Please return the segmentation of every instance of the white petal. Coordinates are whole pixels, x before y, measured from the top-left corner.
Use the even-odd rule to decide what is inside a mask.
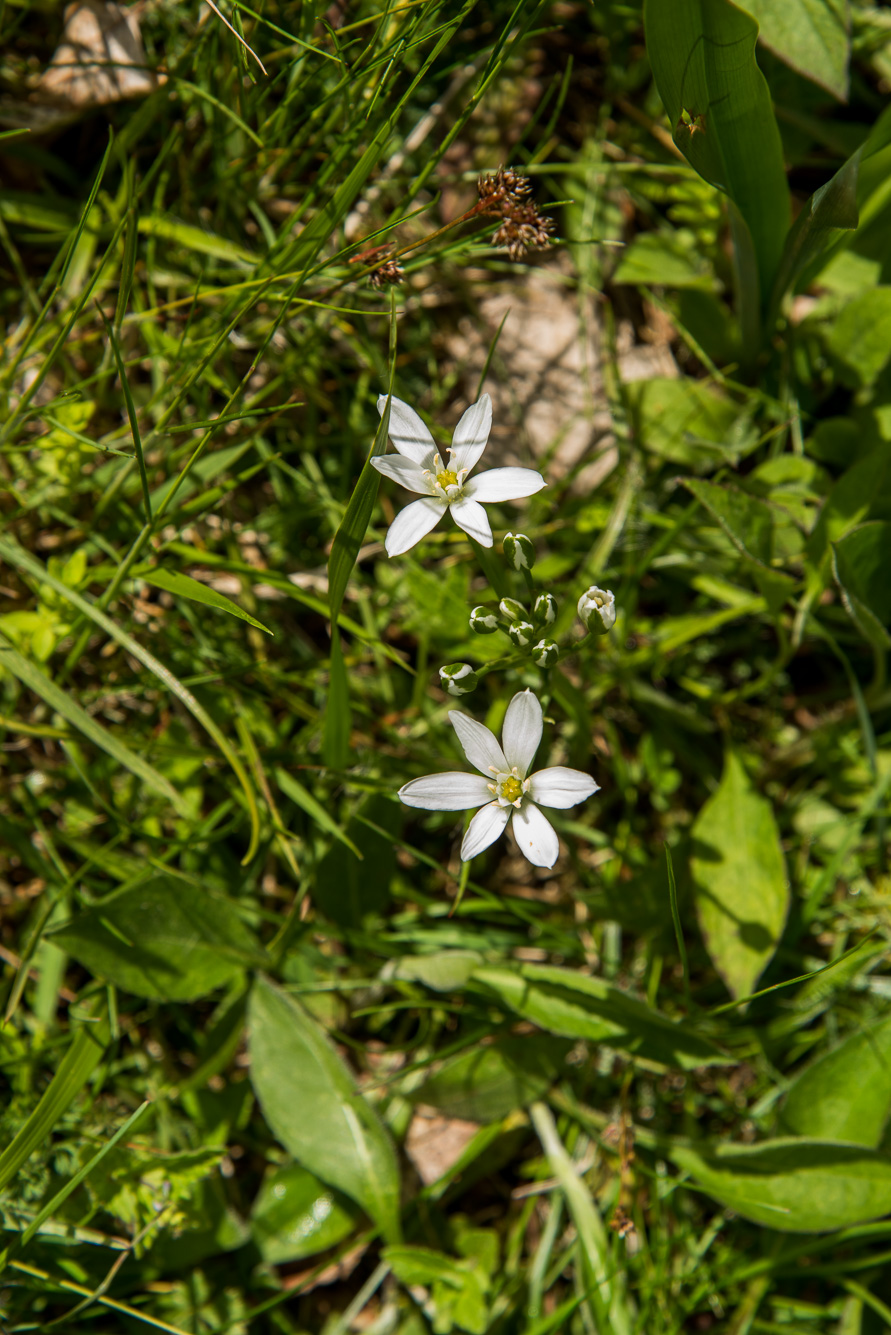
[[[412,460],[422,468],[431,468],[436,448],[432,435],[418,414],[404,402],[393,397],[390,402],[389,436],[398,452]],[[383,417],[388,397],[382,394],[377,401],[378,412]]]
[[[372,466],[379,472],[395,481],[408,490],[423,495],[431,493],[429,479],[417,464],[401,456],[373,457],[370,461]]]
[[[472,538],[485,547],[491,547],[493,543],[491,528],[484,509],[474,500],[467,498],[466,494],[450,504],[450,511],[456,523]]]
[[[516,767],[521,778],[525,778],[541,740],[543,725],[543,715],[541,705],[537,697],[528,689],[513,696],[506,712],[502,733],[502,746],[510,768]]]
[[[566,767],[558,766],[541,770],[530,777],[530,796],[536,802],[546,807],[557,808],[568,808],[584,801],[599,789],[599,785],[586,773]]]
[[[456,710],[449,711],[449,716],[468,761],[483,774],[490,778],[492,772],[508,773],[509,769],[503,751],[493,733],[485,725]]]
[[[491,427],[492,417],[491,401],[488,394],[483,394],[475,405],[465,411],[456,428],[451,446],[449,467],[455,471],[462,469],[470,470],[477,463],[485,448]]]
[[[557,834],[547,819],[535,805],[528,801],[518,810],[514,810],[512,825],[513,832],[520,850],[533,865],[551,868],[556,861],[559,851],[559,844]]]
[[[389,528],[385,542],[387,553],[391,557],[403,554],[412,547],[434,527],[445,511],[446,503],[432,497],[424,497],[423,499],[413,502],[400,511]]]
[[[430,810],[463,810],[478,807],[491,801],[491,792],[482,776],[458,772],[448,772],[440,774],[424,776],[411,781],[402,787],[397,794],[405,805]]]
[[[506,467],[486,471],[469,480],[464,486],[464,496],[474,500],[487,503],[519,499],[535,494],[547,485],[543,477],[536,470],[522,468]]]
[[[493,802],[480,809],[472,819],[462,842],[461,857],[462,861],[468,861],[493,843],[504,830],[511,811],[511,807],[502,807]]]

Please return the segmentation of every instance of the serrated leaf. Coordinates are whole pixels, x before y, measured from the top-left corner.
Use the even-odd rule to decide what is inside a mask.
[[[241,970],[262,959],[257,942],[229,902],[178,879],[160,874],[132,887],[123,888],[48,935],[88,969],[125,990],[141,997],[185,1001],[194,1000],[233,980]]]
[[[260,976],[252,989],[249,1007],[249,1028],[252,1084],[269,1127],[293,1157],[316,1176],[359,1204],[380,1228],[386,1240],[399,1240],[399,1171],[391,1139],[373,1109],[356,1090],[354,1081],[322,1030],[306,1010],[267,979]]]
[[[779,835],[770,803],[756,791],[734,751],[727,751],[720,786],[699,812],[692,830],[693,850],[691,873],[695,889],[697,913],[706,949],[734,999],[749,995],[775,952],[788,913],[789,889]]]
[[[751,1146],[722,1145],[711,1153],[686,1147],[672,1148],[670,1156],[677,1166],[687,1171],[701,1188],[725,1206],[748,1219],[772,1229],[796,1232],[822,1232],[859,1224],[891,1212],[891,1158],[868,1148],[849,1144],[800,1138],[782,1138]]]
[[[484,967],[474,970],[472,981],[480,984],[517,1014],[554,1034],[598,1041],[665,1065],[689,1069],[701,1065],[725,1061],[726,1057],[707,1039],[685,1024],[676,1023],[644,1003],[599,978],[556,967],[527,964],[517,968]]]
[[[261,622],[250,615],[229,598],[188,575],[158,567],[145,567],[134,572],[139,578],[152,585],[165,590],[173,594],[227,613],[240,619],[272,636],[272,631]]]
[[[865,1030],[852,1033],[842,1042],[807,1066],[787,1090],[780,1117],[781,1128],[789,1133],[816,1138],[850,1142],[875,1148],[879,1145],[891,1108],[891,1016]]]

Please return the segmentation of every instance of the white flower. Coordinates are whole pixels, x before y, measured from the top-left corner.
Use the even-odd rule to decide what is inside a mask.
[[[538,807],[569,808],[589,798],[600,786],[586,773],[560,766],[544,769],[526,777],[541,740],[543,717],[540,700],[528,689],[515,695],[507,709],[502,734],[502,746],[488,728],[456,710],[448,713],[468,761],[480,771],[480,775],[452,772],[425,776],[408,782],[397,794],[406,805],[431,810],[465,810],[478,807],[463,840],[460,857],[467,862],[494,842],[512,816],[512,830],[521,852],[534,866],[553,867],[559,852],[557,833]]]
[[[609,632],[615,624],[617,612],[614,594],[610,591],[592,585],[579,599],[577,608],[579,618],[590,632],[595,635],[602,635]]]
[[[491,426],[492,414],[490,397],[485,393],[459,420],[445,464],[430,433],[417,413],[395,397],[390,402],[389,435],[400,457],[372,457],[371,462],[376,469],[408,490],[421,494],[422,499],[407,505],[397,516],[387,533],[386,551],[392,557],[408,551],[435,526],[448,507],[457,525],[480,544],[491,548],[493,541],[490,523],[481,503],[514,500],[533,495],[547,484],[538,472],[530,469],[511,467],[492,469],[468,480],[468,476],[483,454]],[[378,412],[383,415],[388,399],[383,395],[378,398]]]

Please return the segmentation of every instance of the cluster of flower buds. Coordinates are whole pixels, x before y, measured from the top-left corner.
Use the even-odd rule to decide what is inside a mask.
[[[580,598],[578,604],[578,616],[590,634],[598,636],[608,633],[615,625],[617,613],[614,594],[610,591],[591,585]]]
[[[493,238],[494,245],[506,248],[511,259],[518,260],[532,250],[548,248],[555,230],[553,220],[541,213],[530,198],[532,187],[529,180],[512,169],[501,167],[493,174],[485,174],[478,179],[478,190],[483,212],[502,218],[501,224]]]

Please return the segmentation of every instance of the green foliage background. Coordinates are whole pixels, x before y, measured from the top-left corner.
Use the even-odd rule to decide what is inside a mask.
[[[5,1023],[0,1034],[0,1320],[5,1330],[547,1335],[552,1332],[874,1332],[891,1326],[887,815],[891,754],[887,667],[891,541],[891,27],[883,10],[825,0],[737,8],[725,0],[571,3],[266,4],[225,10],[157,0],[140,14],[148,67],[165,77],[149,95],[99,108],[48,108],[33,91],[63,32],[60,9],[19,2],[1,6],[0,268],[4,339],[0,378],[0,897]],[[618,464],[593,491],[552,467],[557,435],[541,465],[551,485],[522,508],[491,508],[497,544],[484,572],[461,532],[445,523],[403,559],[387,562],[381,541],[400,499],[363,463],[386,443],[374,404],[388,389],[421,411],[444,442],[479,382],[510,392],[509,338],[461,360],[453,331],[482,328],[481,302],[521,287],[534,266],[596,326],[603,394]],[[394,795],[406,778],[461,764],[436,668],[507,651],[467,631],[470,606],[527,590],[500,558],[497,539],[520,526],[537,544],[534,582],[561,603],[555,630],[572,647],[576,598],[592,582],[616,592],[618,627],[545,675],[518,654],[461,703],[497,731],[512,692],[531,685],[549,717],[539,761],[591,769],[602,789],[586,806],[557,816],[562,858],[540,873],[502,842],[461,870],[459,816],[406,811]],[[553,252],[514,264],[493,242],[494,220],[471,216],[477,174],[508,162],[529,175],[560,236]],[[678,373],[626,379],[622,348],[661,338]],[[387,294],[368,281],[382,243],[401,253],[405,281]],[[516,454],[531,463],[530,435],[515,412]]]

